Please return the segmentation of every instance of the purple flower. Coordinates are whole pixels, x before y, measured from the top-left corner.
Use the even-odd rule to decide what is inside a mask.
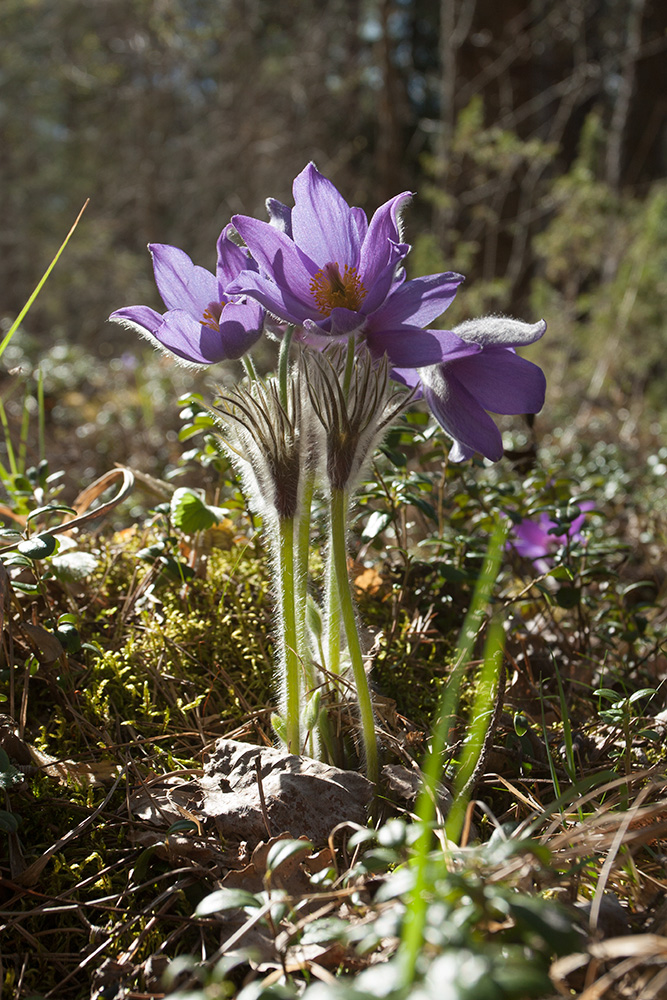
[[[363,209],[350,207],[332,183],[310,163],[296,178],[293,185],[294,205],[292,209],[273,199],[268,200],[269,224],[246,216],[235,216],[232,221],[258,265],[258,270],[246,270],[231,287],[233,291],[254,297],[275,317],[298,328],[297,337],[307,344],[321,348],[359,333],[375,357],[387,354],[394,365],[408,368],[435,365],[456,349],[470,355],[480,350],[472,345],[465,345],[449,331],[425,330],[425,326],[442,313],[452,301],[463,276],[449,272],[406,281],[402,263],[411,247],[401,241],[399,212],[410,197],[409,191],[399,194],[377,209],[369,223]]]
[[[564,533],[555,533],[558,527],[557,523],[546,512],[542,512],[535,519],[525,518],[519,523],[513,525],[508,546],[514,548],[519,555],[533,562],[538,572],[546,573],[553,563],[553,555],[561,546],[581,540],[581,530],[586,518],[586,513],[595,508],[595,503],[591,501],[583,501],[575,506],[582,512],[572,520]]]
[[[205,269],[195,265],[184,251],[172,246],[160,244],[149,244],[157,286],[167,310],[163,315],[147,306],[126,307],[111,313],[110,319],[136,331],[182,361],[198,365],[207,365],[224,360],[240,358],[261,336],[264,313],[258,302],[225,291],[241,272],[254,265],[245,252],[228,238],[229,225],[222,231],[217,244],[217,264],[215,276]]]
[[[494,462],[503,455],[502,436],[487,411],[503,414],[537,413],[542,408],[545,396],[546,381],[541,368],[516,354],[515,348],[538,340],[546,330],[545,321],[530,324],[508,318],[491,316],[466,322],[456,327],[449,336],[454,337],[465,346],[475,348],[475,352],[468,355],[455,349],[439,365],[420,369],[418,373],[399,366],[393,371],[395,377],[411,386],[420,385],[425,399],[442,427],[455,442],[449,456],[452,461],[463,461],[478,452]]]

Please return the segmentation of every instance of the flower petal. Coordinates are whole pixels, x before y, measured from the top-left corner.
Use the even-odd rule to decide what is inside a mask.
[[[152,334],[163,324],[163,316],[148,306],[133,306],[131,307],[125,307],[115,311],[109,316],[109,320],[124,326],[138,331],[143,335]]]
[[[261,272],[268,276],[295,299],[308,306],[308,315],[313,312],[313,302],[310,286],[313,277],[319,268],[287,235],[268,223],[245,216],[234,216],[232,222],[249,249]]]
[[[241,302],[230,302],[223,307],[220,321],[219,346],[214,339],[206,337],[204,328],[200,344],[201,352],[213,362],[226,359],[237,359],[247,352],[261,336],[264,314],[258,303],[252,300]]]
[[[388,325],[409,323],[416,326],[425,326],[443,313],[454,299],[459,285],[464,279],[462,275],[452,272],[444,272],[406,281],[388,297],[383,306],[379,308],[373,319],[379,323]],[[469,341],[473,338],[460,338]]]
[[[223,230],[217,242],[217,260],[216,275],[222,292],[238,277],[239,273],[245,270],[257,270],[257,265],[245,250],[232,241],[228,236],[234,227],[229,223]]]
[[[501,434],[493,421],[476,400],[451,372],[455,369],[453,364],[448,371],[445,365],[420,371],[424,388],[424,397],[438,421],[458,447],[453,448],[449,458],[453,461],[461,461],[478,451],[492,461],[497,461],[504,455]]]
[[[420,398],[423,394],[421,386],[421,379],[419,373],[416,369],[400,368],[395,367],[391,369],[390,374],[392,378],[409,388],[418,390],[413,397],[415,400]]]
[[[358,232],[360,245],[362,244],[368,230],[368,219],[366,214],[363,209],[355,207],[351,207],[351,213]]]
[[[552,524],[547,514],[541,514],[537,520],[525,518],[518,524],[513,525],[512,532],[514,537],[510,539],[510,543],[515,549],[519,555],[529,559],[542,558],[555,548],[557,544],[556,539],[548,534],[548,528]]]
[[[218,358],[210,359],[201,346],[203,327],[184,311],[180,310],[168,311],[164,317],[145,307],[130,307],[115,311],[109,318],[136,331],[156,346],[174,356],[179,360],[198,365],[208,365],[214,360],[222,360]],[[208,330],[212,340],[217,337],[217,344],[221,343],[220,335],[212,330]]]
[[[358,225],[358,218],[333,184],[318,171],[314,164],[310,163],[294,180],[293,189],[295,204],[292,214],[292,228],[294,241],[307,255],[321,267],[330,262],[337,263],[342,271],[345,265],[358,267],[361,242]]]
[[[546,322],[541,320],[534,324],[530,324],[507,317],[497,316],[489,316],[467,321],[457,326],[454,330],[462,339],[480,344],[484,346],[520,346],[532,343],[541,338],[546,330]]]
[[[270,279],[265,275],[252,271],[243,271],[227,289],[228,296],[249,296],[258,302],[273,315],[289,323],[301,324],[314,313],[313,304],[306,305],[298,298],[292,294],[287,284],[278,284]],[[277,257],[277,271],[281,274],[280,262]]]
[[[176,309],[185,311],[194,319],[200,319],[209,303],[220,300],[216,277],[204,268],[195,265],[187,254],[178,248],[161,244],[150,244],[149,249],[152,255],[155,278],[159,292],[167,309]]]
[[[375,211],[371,220],[361,248],[359,271],[362,280],[367,288],[371,287],[380,271],[384,268],[391,258],[390,245],[402,243],[399,219],[400,212],[412,196],[412,192],[404,192],[389,200]],[[402,256],[407,254],[408,248]]]
[[[388,296],[393,293],[392,289],[401,285],[405,279],[405,269],[398,266],[410,249],[407,244],[390,244],[391,249],[389,261],[385,267],[377,273],[371,286],[362,281],[368,293],[363,300],[360,311],[367,315],[377,312],[383,305]],[[402,320],[399,320],[390,325],[400,325]]]
[[[399,369],[408,368],[424,368],[438,365],[445,359],[468,356],[479,351],[476,345],[466,344],[449,331],[434,331],[406,325],[392,330],[366,331],[366,341],[372,354],[379,357],[386,353],[392,365]]]
[[[454,362],[453,373],[457,379],[485,409],[502,414],[538,413],[544,404],[546,385],[545,376],[539,367],[516,354],[511,349],[498,347],[483,349],[480,354]]]

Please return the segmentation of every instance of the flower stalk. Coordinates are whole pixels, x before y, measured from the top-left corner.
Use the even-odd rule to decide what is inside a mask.
[[[295,574],[294,541],[295,541],[294,518],[280,518],[278,528],[278,541],[279,583],[277,590],[279,606],[278,618],[279,624],[279,642],[281,649],[281,672],[284,686],[283,701],[283,715],[288,749],[295,754],[301,753],[301,729],[300,724],[301,694],[298,633],[295,606],[296,585]]]
[[[336,586],[340,619],[346,640],[358,703],[367,777],[375,784],[379,778],[379,760],[372,700],[364,663],[347,564],[346,528],[347,524],[347,498],[344,490],[332,488],[330,503],[330,519],[331,559]]]

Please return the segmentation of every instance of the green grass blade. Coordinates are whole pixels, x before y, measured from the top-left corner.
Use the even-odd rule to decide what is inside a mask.
[[[10,341],[31,307],[49,276],[59,258],[67,245],[77,226],[90,200],[87,199],[80,211],[75,221],[60,247],[24,306],[17,317],[0,344],[0,358]]]
[[[423,936],[430,889],[427,876],[428,858],[432,840],[432,827],[435,816],[436,792],[442,769],[442,757],[459,702],[461,683],[472,653],[474,643],[478,635],[500,566],[507,530],[505,522],[499,522],[492,535],[484,562],[459,639],[455,665],[444,692],[432,741],[431,752],[424,765],[424,781],[415,811],[423,830],[415,846],[415,882],[408,901],[400,949],[401,972],[404,984],[412,983],[419,954],[423,946]]]
[[[470,790],[467,786],[474,773],[484,746],[489,726],[494,713],[495,703],[498,692],[504,652],[504,631],[502,621],[497,620],[491,624],[485,646],[483,663],[471,712],[467,738],[463,750],[463,756],[456,773],[454,784],[454,800],[448,815],[445,828],[447,839],[455,842],[459,841],[470,796]]]

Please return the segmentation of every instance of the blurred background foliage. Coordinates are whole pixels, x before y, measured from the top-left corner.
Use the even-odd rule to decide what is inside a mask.
[[[659,417],[664,410],[666,333],[663,306],[667,271],[666,12],[658,0],[388,0],[151,0],[3,0],[0,9],[0,271],[2,278],[0,310],[7,324],[21,308],[87,196],[92,200],[77,233],[4,360],[8,366],[42,362],[98,408],[114,385],[107,365],[112,358],[121,376],[146,349],[105,317],[120,305],[145,303],[160,307],[145,244],[158,241],[183,247],[202,266],[213,267],[215,238],[234,212],[263,215],[268,194],[289,201],[291,179],[312,158],[350,200],[370,210],[403,188],[418,192],[406,216],[412,274],[455,268],[468,277],[446,323],[491,311],[549,320],[549,334],[530,354],[548,370],[552,412],[572,415],[602,408],[632,414],[649,404]],[[151,382],[130,404],[153,419],[164,398]]]

